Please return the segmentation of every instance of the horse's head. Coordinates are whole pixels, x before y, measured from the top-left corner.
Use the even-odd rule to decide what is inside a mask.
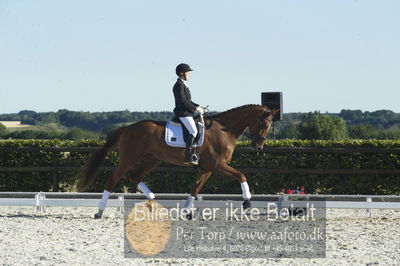
[[[250,121],[249,122],[249,128],[250,134],[248,135],[252,140],[252,144],[253,148],[260,150],[262,150],[264,145],[265,140],[267,139],[267,135],[271,126],[273,118],[279,111],[279,109],[275,109],[271,110],[265,107],[264,106],[265,109],[257,115]]]

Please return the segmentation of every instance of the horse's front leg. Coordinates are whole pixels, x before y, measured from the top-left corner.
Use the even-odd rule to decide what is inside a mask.
[[[198,176],[198,178],[196,182],[193,186],[190,194],[187,199],[183,208],[184,212],[186,215],[187,219],[191,220],[193,218],[193,214],[190,210],[194,210],[194,201],[196,197],[207,180],[212,173],[210,172],[201,171]]]
[[[241,184],[242,195],[244,200],[242,205],[244,210],[250,207],[251,207],[250,198],[251,200],[251,195],[247,181],[247,179],[245,175],[241,172],[230,166],[226,164],[224,164],[218,169],[218,173],[225,175],[234,177],[238,179]]]

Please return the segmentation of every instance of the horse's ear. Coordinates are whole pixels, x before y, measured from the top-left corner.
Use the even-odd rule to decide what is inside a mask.
[[[266,119],[271,115],[274,116],[279,113],[279,109],[271,109],[273,110],[267,109],[264,113],[263,118]]]
[[[279,110],[281,109],[272,109],[271,114],[274,116],[279,113]]]

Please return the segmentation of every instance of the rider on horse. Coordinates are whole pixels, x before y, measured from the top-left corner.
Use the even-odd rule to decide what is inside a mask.
[[[184,164],[190,164],[197,165],[199,160],[198,156],[195,152],[195,144],[194,142],[198,132],[193,116],[195,111],[201,114],[204,114],[205,108],[193,102],[191,98],[191,94],[186,82],[190,79],[190,72],[194,70],[187,64],[181,63],[176,68],[176,73],[178,78],[173,88],[175,103],[174,113],[180,120],[190,133],[186,145]]]

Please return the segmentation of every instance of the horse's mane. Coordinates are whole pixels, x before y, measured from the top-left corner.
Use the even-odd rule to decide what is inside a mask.
[[[261,105],[255,104],[248,104],[246,105],[245,105],[233,108],[223,112],[210,116],[212,118],[217,118],[221,116],[223,116],[232,112],[242,111],[240,110],[245,109],[251,107],[262,107]]]

